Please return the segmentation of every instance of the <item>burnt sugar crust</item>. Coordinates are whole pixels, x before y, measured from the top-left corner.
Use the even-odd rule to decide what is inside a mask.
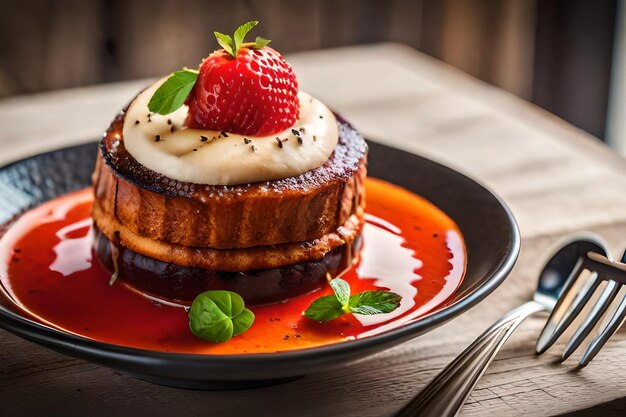
[[[114,238],[108,232],[112,223],[117,223],[134,235],[170,244],[192,247],[218,249],[239,249],[299,242],[313,242],[335,232],[355,215],[362,221],[364,202],[363,184],[366,174],[367,146],[361,135],[339,116],[339,142],[331,156],[322,166],[298,176],[279,180],[232,186],[206,185],[182,182],[168,178],[139,164],[124,147],[122,131],[124,112],[115,118],[101,142],[94,179],[96,193],[94,216],[96,223],[109,238]]]

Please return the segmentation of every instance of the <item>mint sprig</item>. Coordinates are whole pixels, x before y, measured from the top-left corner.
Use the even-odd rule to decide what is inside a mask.
[[[235,31],[233,37],[216,31],[214,34],[218,42],[224,49],[228,53],[233,57],[236,58],[239,50],[244,44],[245,37],[254,27],[258,25],[259,21],[249,21],[239,26]],[[254,49],[259,49],[270,43],[271,41],[260,37],[256,37],[255,42],[248,45],[250,47]]]
[[[376,290],[370,290],[361,292],[354,295],[350,295],[350,286],[346,281],[340,278],[336,278],[330,281],[330,285],[333,290],[334,295],[320,297],[311,303],[307,309],[303,312],[304,316],[310,319],[323,322],[329,321],[348,313],[357,314],[370,315],[388,313],[393,311],[400,306],[401,296],[390,291]]]
[[[223,290],[206,291],[198,295],[194,300],[189,311],[189,326],[192,333],[198,337],[215,343],[224,342],[248,330],[253,323],[255,318],[254,314],[250,310],[245,307],[245,303],[241,296],[234,292]]]
[[[401,298],[398,294],[387,291],[364,291],[355,295],[350,298],[349,306],[352,313],[367,315],[386,313],[395,310],[399,305]]]
[[[198,71],[186,68],[181,70],[173,72],[167,80],[155,91],[148,104],[148,109],[152,112],[164,115],[174,112],[183,105],[196,82],[198,77]]]

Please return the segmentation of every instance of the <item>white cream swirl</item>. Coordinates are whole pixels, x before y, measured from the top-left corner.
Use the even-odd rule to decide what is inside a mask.
[[[293,126],[277,134],[261,137],[244,136],[227,132],[226,138],[217,131],[190,129],[183,126],[189,109],[185,106],[168,115],[149,114],[148,103],[154,92],[166,79],[162,79],[138,95],[126,111],[123,129],[124,144],[129,153],[140,163],[150,169],[176,180],[200,184],[221,185],[233,185],[280,179],[299,175],[323,165],[333,151],[338,141],[338,125],[333,113],[322,103],[304,92],[299,92],[300,109],[299,118]],[[299,131],[300,141],[292,130]],[[282,142],[280,147],[276,138]]]

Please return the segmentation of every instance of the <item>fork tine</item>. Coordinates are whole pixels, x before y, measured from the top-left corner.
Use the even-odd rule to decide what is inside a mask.
[[[610,338],[620,327],[626,316],[626,294],[624,296],[613,314],[606,325],[600,332],[598,336],[591,342],[582,356],[579,365],[580,368],[587,366],[591,360],[595,357]]]
[[[550,314],[546,323],[538,339],[536,347],[536,354],[543,354],[547,348],[544,348],[547,341],[554,331],[556,324],[555,316],[559,318],[562,314],[557,312],[562,312],[564,307],[563,304],[568,295],[577,281],[578,276],[583,272],[584,259],[579,258],[567,279],[556,303]]]
[[[589,315],[576,331],[566,346],[562,355],[562,361],[564,361],[576,350],[593,329],[614,301],[623,285],[624,284],[611,280],[609,280],[602,294],[593,308]],[[626,262],[626,250],[622,255],[620,262]],[[594,357],[590,357],[586,363],[592,359]],[[586,366],[586,364],[581,366]]]
[[[579,347],[582,342],[589,334],[604,314],[619,292],[621,285],[614,281],[609,281],[598,300],[594,305],[590,313],[576,331],[567,344],[562,355],[562,361],[564,361]]]
[[[578,315],[587,302],[591,297],[601,281],[597,273],[592,272],[589,279],[585,282],[583,286],[575,296],[573,301],[569,302],[573,296],[572,291],[575,287],[574,285],[583,268],[582,258],[576,265],[569,278],[565,288],[559,298],[543,330],[538,339],[536,347],[536,353],[541,354],[551,347],[560,336]]]

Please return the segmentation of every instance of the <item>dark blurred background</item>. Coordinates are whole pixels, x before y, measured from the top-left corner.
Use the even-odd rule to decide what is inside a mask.
[[[533,102],[601,138],[605,135],[619,0],[412,0],[146,0],[30,0],[10,1],[2,0],[3,21],[0,27],[0,97],[160,75],[184,66],[194,66],[211,51],[218,48],[212,34],[214,30],[231,33],[237,25],[254,18],[262,23],[254,33],[273,40],[272,46],[284,53],[378,42],[401,42],[451,64],[470,74]]]

